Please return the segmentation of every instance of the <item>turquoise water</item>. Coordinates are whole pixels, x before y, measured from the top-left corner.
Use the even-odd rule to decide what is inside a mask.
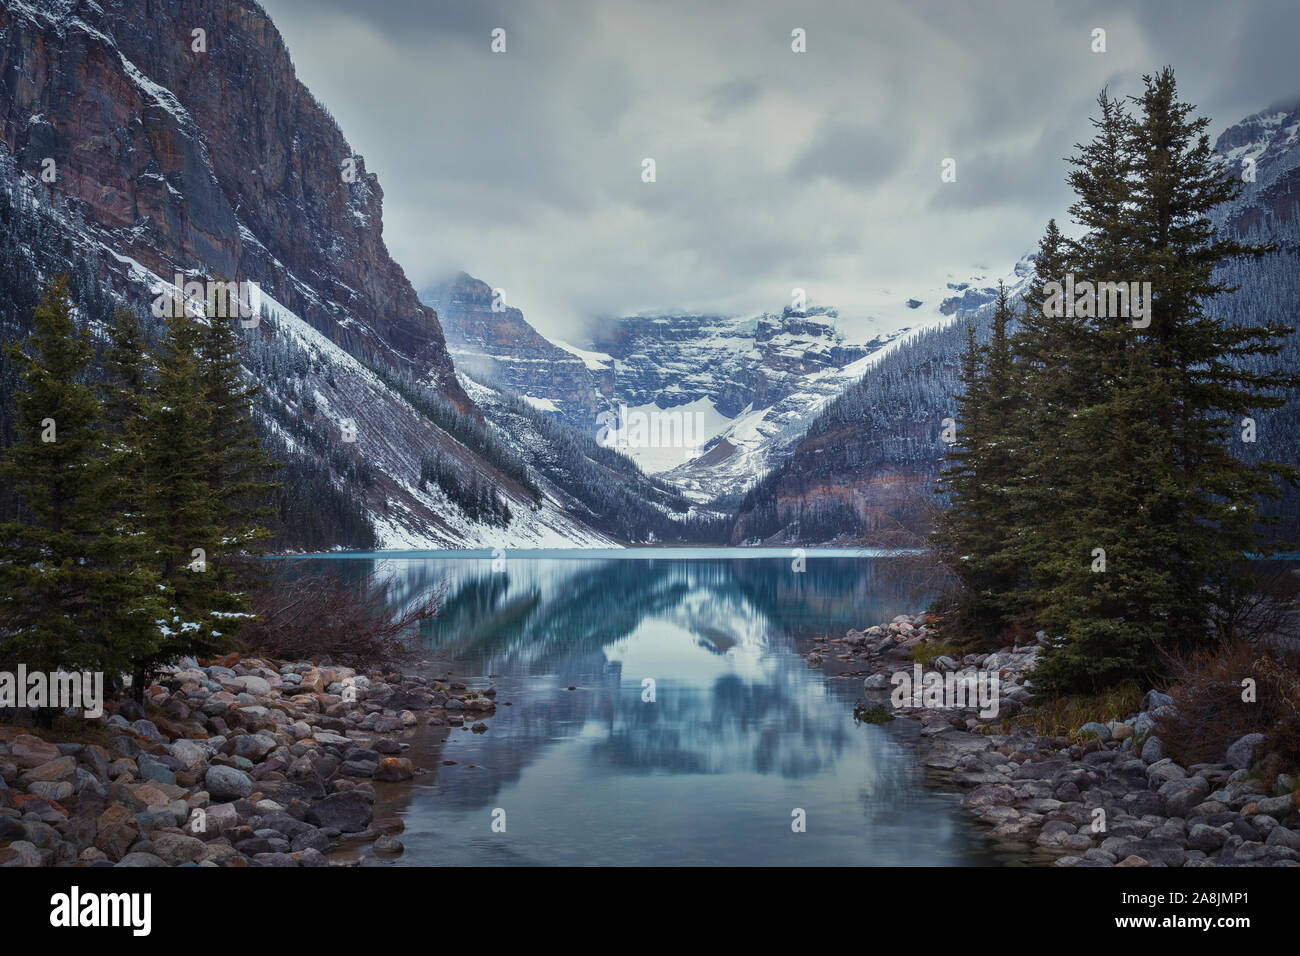
[[[816,635],[836,635],[924,607],[930,584],[901,558],[809,550],[799,573],[789,550],[645,549],[614,552],[509,552],[494,563],[490,551],[329,556],[355,570],[393,575],[397,600],[412,600],[432,587],[443,590],[443,612],[422,631],[423,672],[460,678],[472,689],[495,683],[499,705],[484,735],[453,728],[420,728],[409,756],[434,772],[416,778],[415,787],[380,788],[407,824],[398,865],[585,864],[634,865],[960,865],[990,862],[955,796],[926,787],[900,723],[881,726],[854,723],[851,705],[861,696],[859,679],[831,679],[799,657]],[[806,821],[804,833],[791,828],[799,810]]]

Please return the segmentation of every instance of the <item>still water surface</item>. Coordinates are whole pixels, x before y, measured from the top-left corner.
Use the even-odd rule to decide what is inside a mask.
[[[851,706],[860,696],[860,679],[831,679],[799,656],[816,635],[836,636],[924,606],[926,583],[901,568],[902,559],[848,551],[807,551],[806,570],[795,573],[787,550],[672,549],[610,552],[510,551],[502,561],[483,551],[336,556],[306,559],[305,570],[328,567],[393,575],[397,600],[409,600],[435,586],[444,592],[443,612],[423,629],[422,672],[462,679],[472,690],[495,683],[499,705],[486,733],[421,726],[407,755],[434,772],[417,777],[414,787],[380,788],[407,824],[398,865],[591,864],[627,865],[967,865],[993,862],[955,796],[926,786],[900,720],[885,726],[854,723]],[[796,808],[806,814],[806,832],[791,830]],[[493,820],[504,814],[505,832],[493,832]]]

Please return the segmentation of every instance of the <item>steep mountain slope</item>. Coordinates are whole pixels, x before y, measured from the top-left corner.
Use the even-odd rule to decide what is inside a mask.
[[[118,302],[132,306],[150,336],[159,328],[149,306],[159,292],[171,297],[175,278],[248,282],[259,318],[243,330],[246,372],[262,386],[257,412],[259,429],[286,466],[280,501],[282,546],[311,548],[428,546],[608,544],[611,540],[574,520],[530,477],[519,459],[485,431],[480,414],[458,382],[435,313],[422,304],[381,241],[381,191],[326,111],[297,80],[281,37],[258,4],[245,0],[215,4],[186,0],[157,4],[55,0],[40,4],[0,0],[0,218],[6,227],[0,247],[0,337],[12,343],[25,337],[40,280],[67,271],[84,320],[97,332]],[[442,454],[451,480],[483,487],[500,498],[511,513],[508,522],[476,520],[445,487],[420,482],[421,457]],[[6,409],[0,415],[0,440],[11,441],[12,367],[0,367]]]
[[[945,283],[945,287],[924,299],[912,298],[903,303],[908,312],[895,309],[893,323],[883,316],[869,320],[869,327],[890,329],[857,346],[845,344],[842,332],[821,366],[808,361],[817,357],[819,351],[805,342],[787,340],[778,356],[796,355],[800,367],[782,383],[782,394],[766,405],[755,402],[722,426],[706,444],[704,454],[662,474],[685,492],[704,501],[716,494],[738,495],[756,484],[761,477],[784,462],[817,414],[914,334],[917,329],[933,328],[949,316],[964,316],[991,301],[996,294],[996,281],[982,275],[971,281]],[[1013,294],[1028,273],[1031,265],[1026,258],[1004,279]],[[913,324],[896,326],[905,317]]]
[[[21,171],[39,175],[53,159],[54,180],[45,184],[49,200],[78,210],[97,239],[162,277],[191,270],[235,280],[251,280],[342,347],[374,364],[412,370],[466,408],[435,315],[422,304],[382,244],[382,191],[325,110],[296,78],[287,49],[267,16],[255,2],[209,3],[187,0],[148,5],[120,0],[48,0],[39,4],[5,0],[0,5],[0,109],[4,116],[3,143]],[[194,30],[204,30],[205,52],[195,52]]]
[[[517,397],[580,432],[605,437],[649,473],[660,475],[696,503],[738,495],[784,459],[819,409],[862,377],[867,368],[910,332],[977,309],[995,296],[997,280],[986,276],[946,284],[910,298],[883,292],[879,311],[848,317],[829,307],[810,307],[745,317],[681,313],[629,316],[607,321],[584,349],[547,339],[531,327],[517,308],[504,306],[486,283],[464,274],[424,291],[422,300],[438,308],[456,363],[480,380]],[[1026,260],[1005,278],[1014,285],[1029,271]],[[649,424],[638,437],[637,421]]]
[[[669,483],[643,474],[634,461],[521,399],[479,382],[462,373],[464,387],[484,413],[493,429],[517,448],[555,500],[566,512],[593,528],[623,541],[645,543],[678,541],[717,542],[730,525],[730,513],[697,508]]]
[[[486,283],[462,272],[452,280],[432,286],[421,293],[421,300],[436,309],[457,367],[481,380],[493,382],[543,411],[552,412],[561,421],[580,432],[589,433],[595,430],[597,415],[608,407],[613,395],[613,377],[611,369],[584,359],[547,339],[526,322],[520,309],[506,305]]]
[[[922,530],[937,502],[933,492],[939,459],[945,449],[939,438],[944,418],[955,416],[959,361],[964,342],[964,320],[920,332],[898,345],[814,419],[789,456],[746,496],[731,535],[732,542],[824,542],[835,538],[885,540]],[[1222,264],[1217,275],[1241,288],[1218,303],[1217,314],[1234,325],[1276,321],[1300,328],[1300,109],[1292,107],[1258,113],[1227,129],[1215,143],[1229,174],[1240,178],[1248,160],[1254,160],[1255,182],[1246,181],[1242,195],[1216,213],[1218,227],[1253,241],[1276,241],[1278,252],[1262,259]],[[1300,410],[1300,395],[1291,394],[1286,407],[1258,413],[1258,442],[1235,449],[1240,454],[1289,463],[1300,463],[1300,441],[1292,424]],[[1300,528],[1300,493],[1284,487],[1282,500],[1269,508],[1284,519],[1283,531],[1294,535]],[[1300,335],[1290,336],[1278,357],[1259,364],[1300,369]],[[986,340],[992,310],[986,303],[966,315]],[[1013,310],[1020,306],[1013,293]]]

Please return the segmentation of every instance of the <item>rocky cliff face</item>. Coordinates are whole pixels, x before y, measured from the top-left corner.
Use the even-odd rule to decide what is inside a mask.
[[[836,310],[820,307],[745,317],[681,314],[626,317],[609,321],[586,349],[555,342],[536,332],[517,308],[496,304],[491,286],[463,273],[454,280],[426,289],[421,298],[438,309],[457,368],[526,401],[586,435],[600,433],[598,414],[624,406],[638,414],[657,410],[691,417],[692,447],[640,447],[634,442],[624,449],[648,473],[658,473],[698,503],[743,490],[760,476],[800,434],[818,408],[862,376],[863,363],[901,333],[896,331],[856,340],[842,332]],[[938,296],[928,313],[905,310],[908,317],[922,323],[943,314]]]
[[[655,405],[665,409],[707,398],[719,413],[729,419],[755,408],[767,408],[790,393],[801,378],[850,364],[873,351],[871,344],[849,344],[835,327],[836,311],[818,307],[798,313],[788,308],[782,313],[743,318],[697,315],[642,316],[621,318],[595,338],[594,348],[618,360],[616,391],[620,400],[631,406]]]
[[[261,321],[240,331],[244,373],[261,387],[254,410],[259,432],[275,456],[284,459],[291,522],[311,548],[360,547],[570,546],[612,543],[571,514],[566,493],[512,462],[507,438],[491,429],[458,381],[434,311],[421,303],[381,240],[381,191],[323,106],[297,81],[282,39],[261,8],[248,0],[42,0],[0,0],[0,342],[19,342],[28,332],[41,280],[68,272],[81,316],[94,333],[120,303],[135,308],[148,335],[159,331],[148,309],[158,285],[170,294],[173,276],[258,283]],[[474,518],[445,486],[421,479],[423,458],[435,456],[462,482],[493,487],[512,514],[503,524]],[[0,410],[0,443],[14,439]]]
[[[462,272],[453,280],[430,287],[421,294],[422,300],[437,310],[451,352],[458,369],[481,381],[490,382],[548,412],[570,427],[586,434],[596,430],[598,413],[609,407],[613,386],[612,370],[606,365],[586,360],[548,340],[528,324],[520,310],[497,299],[489,284]]]
[[[74,210],[103,243],[163,278],[182,271],[202,277],[252,281],[344,349],[368,362],[428,381],[464,410],[472,407],[455,377],[435,313],[420,303],[399,266],[390,259],[381,236],[382,191],[327,112],[298,80],[281,36],[262,9],[250,0],[131,2],[127,0],[0,0],[0,139],[21,172],[38,177],[49,201]]]
[[[1245,196],[1217,218],[1242,236],[1257,227],[1271,232],[1295,220],[1300,211],[1300,120],[1300,102],[1290,107],[1264,111],[1248,117],[1224,131],[1216,141],[1215,152],[1222,156],[1232,176],[1246,180]]]

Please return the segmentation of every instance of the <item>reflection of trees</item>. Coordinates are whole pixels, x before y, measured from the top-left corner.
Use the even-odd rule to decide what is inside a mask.
[[[737,559],[726,563],[744,594],[791,637],[823,635],[839,636],[850,628],[861,629],[890,620],[898,614],[920,612],[934,596],[932,572],[908,560],[891,558],[808,558],[805,573],[793,573],[789,560],[766,561]]]

